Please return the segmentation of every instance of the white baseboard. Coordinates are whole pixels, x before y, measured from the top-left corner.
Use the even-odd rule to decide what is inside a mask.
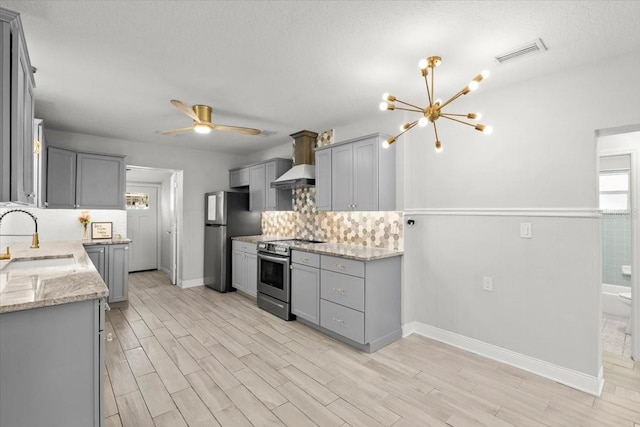
[[[158,270],[170,276],[171,275],[171,271],[168,269],[163,267],[159,267]]]
[[[600,396],[604,383],[602,365],[597,377],[589,375],[541,360],[490,344],[429,325],[414,321],[402,326],[404,337],[415,333],[444,343],[524,370],[596,396]]]
[[[178,279],[178,286],[182,288],[188,288],[200,286],[204,286],[204,282],[203,278],[200,278],[196,279],[184,280]]]

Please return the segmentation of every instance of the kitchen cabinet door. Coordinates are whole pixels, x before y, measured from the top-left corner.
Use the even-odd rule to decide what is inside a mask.
[[[266,206],[266,166],[264,163],[250,167],[250,190],[249,211],[264,211]]]
[[[17,53],[17,62],[11,66],[17,68],[11,72],[16,77],[12,85],[12,109],[17,114],[11,130],[12,134],[12,200],[22,203],[33,204],[35,200],[35,194],[33,190],[33,119],[34,115],[33,100],[33,76],[24,41],[15,36],[12,44]]]
[[[353,146],[349,144],[331,148],[331,188],[332,210],[337,211],[341,211],[352,210],[353,198]]]
[[[244,258],[245,254],[244,252],[237,250],[232,250],[232,285],[235,289],[245,291],[246,281],[246,271]]]
[[[128,298],[128,282],[129,260],[129,246],[126,244],[108,245],[108,283],[109,293],[108,302],[111,303],[126,301]]]
[[[94,245],[92,246],[86,246],[85,249],[89,257],[105,283],[107,283],[108,279],[106,275],[106,245]]]
[[[373,211],[379,209],[378,198],[378,155],[379,149],[378,138],[371,138],[353,144],[352,158],[353,164],[353,194],[352,209],[358,211]]]
[[[291,280],[291,312],[297,316],[317,325],[320,323],[320,269],[295,263],[292,263]]]
[[[245,264],[246,277],[245,286],[245,292],[253,297],[257,297],[257,283],[258,277],[257,272],[258,266],[257,255],[250,253],[246,253]]]
[[[234,188],[243,187],[249,186],[249,168],[245,168],[229,170],[229,184],[230,188]]]
[[[78,208],[87,209],[124,209],[125,177],[125,166],[123,157],[106,155],[83,153],[77,153],[76,195],[76,204]]]
[[[277,210],[277,190],[270,187],[270,183],[277,179],[277,166],[275,161],[265,163],[265,186],[266,190],[265,201],[265,210]]]
[[[328,149],[316,152],[315,156],[316,190],[316,202],[317,210],[322,211],[330,211],[332,208],[332,202],[331,198],[332,192],[331,185],[332,187],[332,150]]]
[[[72,151],[53,147],[47,147],[47,165],[46,172],[47,176],[46,183],[46,200],[44,204],[47,208],[75,209],[76,205],[76,153]]]

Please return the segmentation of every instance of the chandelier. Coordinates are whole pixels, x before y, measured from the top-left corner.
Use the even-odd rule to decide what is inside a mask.
[[[461,96],[477,89],[481,81],[489,76],[489,72],[486,70],[474,77],[470,83],[457,93],[444,102],[435,98],[434,77],[434,69],[442,63],[441,57],[437,56],[432,56],[419,61],[419,67],[424,80],[429,104],[425,109],[403,101],[387,93],[383,95],[384,102],[380,103],[380,110],[402,110],[420,113],[422,116],[416,121],[404,123],[400,128],[400,134],[389,138],[382,143],[383,147],[387,148],[392,144],[402,135],[417,125],[424,127],[430,122],[432,123],[435,135],[435,148],[436,152],[442,151],[442,145],[439,139],[436,122],[440,117],[469,126],[485,134],[490,134],[493,130],[491,126],[486,126],[479,123],[469,123],[459,118],[465,118],[471,120],[480,120],[482,114],[478,113],[459,114],[451,113],[446,113],[442,110],[452,102]],[[397,107],[395,103],[402,104],[408,108]]]

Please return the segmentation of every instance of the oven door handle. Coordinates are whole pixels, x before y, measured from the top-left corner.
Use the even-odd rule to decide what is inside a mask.
[[[259,252],[258,256],[261,260],[262,259],[273,262],[283,264],[288,264],[290,258],[284,257],[273,256],[265,255]]]

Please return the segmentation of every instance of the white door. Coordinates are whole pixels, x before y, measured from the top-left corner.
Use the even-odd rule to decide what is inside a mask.
[[[127,196],[130,200],[127,201],[127,237],[131,239],[130,248],[129,272],[158,269],[158,187],[150,185],[131,185],[127,184]]]

